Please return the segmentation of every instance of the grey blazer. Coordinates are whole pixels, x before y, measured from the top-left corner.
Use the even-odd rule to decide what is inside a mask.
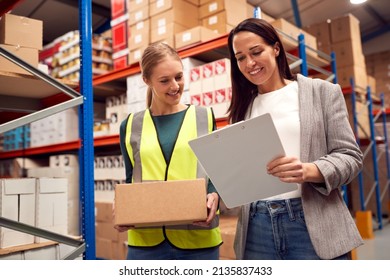
[[[363,155],[356,142],[355,137],[348,120],[348,114],[345,102],[340,86],[320,79],[311,79],[298,74],[298,92],[299,96],[301,140],[300,145],[300,161],[305,162],[312,162],[317,165],[325,179],[325,183],[302,183],[302,201],[306,224],[314,248],[319,257],[323,259],[331,259],[346,253],[364,243],[358,231],[354,220],[344,202],[340,190],[341,186],[350,182],[357,176],[363,165]],[[249,217],[249,204],[241,207],[234,246],[237,259],[242,259],[244,254]]]

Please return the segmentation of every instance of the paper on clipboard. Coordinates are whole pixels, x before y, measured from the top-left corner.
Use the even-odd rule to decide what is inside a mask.
[[[286,155],[285,154],[282,144],[273,122],[269,113],[231,125],[188,142],[190,146],[220,195],[227,207],[231,208],[293,190],[297,188],[297,184],[281,184],[279,179],[268,174],[266,168],[267,163],[278,156]]]

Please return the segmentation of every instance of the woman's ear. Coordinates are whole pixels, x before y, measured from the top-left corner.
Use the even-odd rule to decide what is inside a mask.
[[[274,50],[276,58],[279,54],[280,52],[280,47],[278,42],[277,41],[274,45]]]
[[[147,86],[150,86],[148,80],[144,77],[142,77],[144,82]]]

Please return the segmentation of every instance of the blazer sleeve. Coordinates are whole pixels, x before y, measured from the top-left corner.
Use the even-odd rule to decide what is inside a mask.
[[[312,184],[317,190],[326,195],[333,190],[351,182],[358,174],[361,170],[363,165],[363,154],[358,145],[350,124],[344,97],[339,85],[323,81],[317,81],[313,86],[320,89],[318,93],[323,117],[323,128],[325,129],[326,145],[326,152],[318,159],[314,161],[325,179],[325,189],[323,184]]]

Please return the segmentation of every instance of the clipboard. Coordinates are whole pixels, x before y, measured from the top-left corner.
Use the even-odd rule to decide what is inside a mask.
[[[247,120],[236,123],[190,141],[189,144],[197,157],[199,162],[213,183],[222,199],[228,208],[232,208],[262,199],[297,189],[297,184],[287,183],[283,183],[277,178],[268,174],[266,168],[267,163],[276,157],[285,155],[284,149],[273,122],[271,115],[268,113],[263,115]]]

